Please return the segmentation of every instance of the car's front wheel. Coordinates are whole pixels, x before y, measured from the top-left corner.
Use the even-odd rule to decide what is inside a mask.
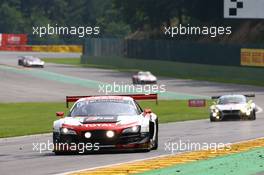
[[[256,111],[254,109],[251,113],[250,118],[248,119],[252,120],[256,120]]]
[[[156,127],[155,125],[156,129],[156,133],[154,141],[154,144],[152,148],[153,150],[157,150],[158,148],[158,134],[159,128],[158,119],[156,122]]]

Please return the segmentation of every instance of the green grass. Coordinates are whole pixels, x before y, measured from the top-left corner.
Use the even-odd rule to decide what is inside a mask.
[[[0,114],[0,137],[6,137],[27,135],[31,134],[46,133],[52,131],[52,124],[54,120],[59,119],[55,116],[55,112],[60,111],[66,112],[69,110],[65,107],[65,103],[1,103]],[[157,114],[161,123],[181,121],[200,119],[207,118],[208,116],[208,108],[189,108],[186,101],[159,101],[158,105],[152,101],[144,101],[140,103],[143,108],[151,108],[153,112]]]
[[[62,64],[69,64],[76,65],[84,67],[92,67],[108,69],[113,69],[119,71],[133,72],[140,70],[148,70],[159,76],[164,76],[168,77],[208,81],[228,83],[243,84],[251,85],[264,86],[264,80],[263,82],[264,72],[264,68],[248,67],[220,66],[185,63],[173,62],[168,61],[150,60],[134,59],[130,58],[112,57],[89,57],[89,64],[80,64],[80,59],[50,59],[52,58],[43,59],[47,62]]]

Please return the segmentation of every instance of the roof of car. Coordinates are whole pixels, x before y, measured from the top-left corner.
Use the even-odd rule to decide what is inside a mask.
[[[219,98],[226,98],[239,97],[245,98],[245,96],[243,95],[236,94],[232,95],[224,95]]]

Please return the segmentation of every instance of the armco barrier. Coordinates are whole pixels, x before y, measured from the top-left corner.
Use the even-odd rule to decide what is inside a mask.
[[[134,58],[148,60],[155,60],[170,61],[190,63],[217,65],[240,66],[240,52],[241,48],[264,48],[263,44],[256,45],[252,44],[235,44],[205,43],[190,41],[168,40],[150,40],[146,39],[142,40],[137,40],[114,38],[90,38],[85,41],[84,51],[84,55],[86,55],[87,60],[89,56],[110,57],[116,56],[121,57]],[[88,61],[83,58],[82,62],[85,63]]]
[[[82,53],[82,46],[78,45],[33,45],[32,47],[32,51],[39,52],[67,52]]]

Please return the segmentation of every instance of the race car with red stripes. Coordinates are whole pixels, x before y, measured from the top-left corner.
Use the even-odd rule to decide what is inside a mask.
[[[56,115],[61,118],[53,122],[53,136],[54,150],[55,154],[59,154],[67,152],[79,152],[80,146],[89,148],[81,152],[107,150],[137,150],[148,151],[158,149],[158,116],[149,109],[143,110],[138,103],[137,100],[157,100],[157,94],[139,94],[135,95],[102,96],[70,96],[66,97],[66,103],[68,107],[70,102],[75,102],[70,110],[68,115],[64,117],[64,112],[57,112]]]
[[[238,94],[233,94],[231,95],[214,96],[211,98],[216,100],[210,108],[210,120],[211,122],[218,121],[234,119],[251,120],[255,120],[256,118],[256,111],[257,109],[255,103],[251,100],[247,98],[254,97],[256,96],[253,94],[242,95]]]

